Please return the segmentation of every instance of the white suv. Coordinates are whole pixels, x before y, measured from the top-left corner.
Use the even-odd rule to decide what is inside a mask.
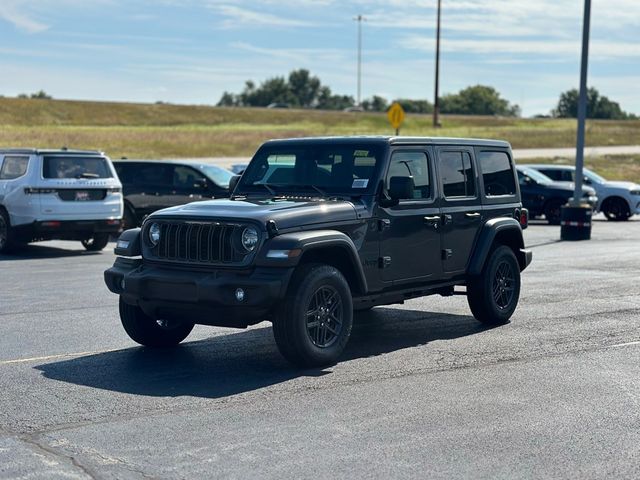
[[[628,220],[633,214],[640,214],[640,185],[632,182],[614,181],[609,181],[592,171],[584,168],[584,183],[595,189],[598,199],[596,210],[602,212],[608,220],[621,221]],[[568,165],[541,165],[526,165],[526,167],[534,169],[556,181],[574,181],[575,167]]]
[[[122,187],[110,159],[98,151],[16,149],[0,149],[0,254],[29,242],[54,239],[79,240],[88,251],[100,251],[107,245],[110,234],[119,232],[123,209]]]

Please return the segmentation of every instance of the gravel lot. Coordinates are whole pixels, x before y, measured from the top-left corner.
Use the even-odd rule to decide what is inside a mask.
[[[20,256],[0,256],[0,475],[4,478],[346,478],[640,478],[640,221],[617,223],[595,221],[591,242],[559,243],[559,228],[533,224],[526,232],[526,242],[534,250],[534,262],[524,274],[520,305],[510,324],[487,330],[471,317],[464,298],[427,297],[359,316],[344,359],[335,367],[319,371],[299,371],[288,366],[278,354],[267,323],[242,331],[198,326],[185,344],[172,351],[150,351],[133,345],[120,326],[116,298],[103,285],[102,273],[113,261],[113,253],[88,254],[75,242],[49,242],[31,246]]]

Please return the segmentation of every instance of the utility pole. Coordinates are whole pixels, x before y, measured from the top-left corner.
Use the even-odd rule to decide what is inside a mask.
[[[363,15],[359,15],[353,19],[358,22],[358,30],[357,53],[357,106],[361,106],[361,74],[362,52],[362,22],[367,20]]]
[[[591,0],[585,0],[584,11],[582,46],[581,73],[580,74],[580,90],[578,108],[578,118],[575,177],[575,189],[573,199],[573,206],[580,205],[582,194],[584,159],[585,129],[585,124],[587,104],[587,81],[590,23]]]
[[[436,41],[435,75],[435,93],[434,100],[433,123],[434,128],[440,127],[439,116],[439,75],[440,53],[440,41],[441,19],[441,0],[438,0],[437,7],[437,18]]]

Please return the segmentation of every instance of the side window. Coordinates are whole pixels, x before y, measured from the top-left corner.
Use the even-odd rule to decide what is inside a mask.
[[[0,180],[10,180],[18,178],[25,175],[28,166],[29,158],[28,156],[5,156],[2,166],[0,170]]]
[[[173,173],[173,187],[179,189],[188,189],[198,188],[198,185],[203,186],[207,179],[201,173],[190,167],[186,166],[175,166]]]
[[[554,169],[539,169],[539,171],[553,180],[558,181],[564,180],[563,179],[564,173],[562,170]]]
[[[516,189],[512,166],[509,156],[506,152],[497,152],[483,151],[477,156],[482,174],[485,193],[487,197],[507,195],[515,195]]]
[[[153,163],[150,164],[139,164],[140,166],[139,170],[135,176],[136,179],[135,184],[169,187],[172,185],[171,171],[168,165]]]
[[[385,187],[389,189],[390,177],[413,177],[415,186],[413,196],[414,199],[427,199],[431,197],[431,186],[427,154],[423,152],[397,151],[393,153],[390,164]]]
[[[443,193],[446,198],[454,198],[475,197],[476,193],[475,184],[475,178],[470,155],[467,151],[441,151],[439,154],[439,170],[443,186]]]

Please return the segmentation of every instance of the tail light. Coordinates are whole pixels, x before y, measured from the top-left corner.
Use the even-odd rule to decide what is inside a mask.
[[[528,226],[528,221],[529,217],[528,210],[524,208],[520,210],[519,221],[522,229],[526,229]]]

